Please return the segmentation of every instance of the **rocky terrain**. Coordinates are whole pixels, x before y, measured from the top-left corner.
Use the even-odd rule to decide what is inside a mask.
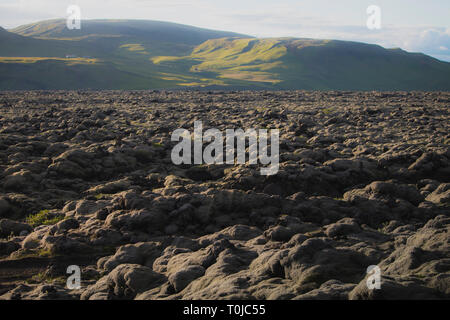
[[[0,92],[0,299],[450,299],[450,293],[450,150],[450,92],[317,92],[295,91],[278,92],[112,91],[87,92],[65,91],[35,92]],[[173,165],[171,159],[171,133],[179,127],[192,131],[194,120],[201,120],[205,128],[278,128],[280,132],[280,169],[277,175],[261,176],[258,165]],[[368,290],[366,268],[378,264],[382,277],[381,290]],[[81,266],[81,289],[66,288],[68,265]]]

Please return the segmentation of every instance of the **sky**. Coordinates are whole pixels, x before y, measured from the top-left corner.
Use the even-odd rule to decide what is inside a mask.
[[[0,0],[0,27],[11,28],[24,24],[48,19],[68,17],[66,12],[68,5],[79,5],[82,19],[143,19],[169,21],[218,30],[232,31],[259,37],[300,37],[357,41],[378,44],[388,48],[401,48],[408,51],[425,53],[445,61],[450,61],[450,0],[268,0],[114,0]],[[367,12],[367,8],[372,5],[380,7],[380,29],[369,29],[366,24],[370,16]]]

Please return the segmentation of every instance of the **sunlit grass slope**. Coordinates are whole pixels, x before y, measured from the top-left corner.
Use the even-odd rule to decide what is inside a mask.
[[[60,61],[64,62],[68,65],[85,64],[94,64],[99,62],[99,60],[98,59],[86,58],[68,58],[48,57],[0,57],[0,63],[35,63],[41,61],[49,61],[47,60]]]
[[[189,56],[182,57],[164,56],[153,57],[152,61],[156,64],[175,62],[182,60],[190,60],[199,62],[191,66],[190,71],[194,73],[203,72],[212,72],[217,73],[219,78],[226,78],[250,81],[276,83],[282,81],[277,78],[277,74],[267,72],[281,64],[280,58],[286,54],[287,49],[283,44],[283,40],[275,39],[232,38],[217,39],[209,40],[196,47]]]

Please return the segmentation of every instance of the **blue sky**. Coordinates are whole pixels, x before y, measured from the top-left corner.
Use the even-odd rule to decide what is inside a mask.
[[[233,31],[260,37],[273,37],[286,36],[350,40],[379,44],[386,47],[399,47],[408,51],[423,52],[443,60],[450,61],[450,0],[444,0],[280,0],[158,0],[105,0],[101,1],[85,0],[0,0],[0,25],[7,28],[46,19],[66,17],[66,9],[69,4],[76,4],[80,6],[83,19],[105,18],[110,19],[149,19],[175,22],[215,29]],[[366,10],[369,5],[378,5],[381,9],[381,30],[370,30],[366,27],[367,15]]]

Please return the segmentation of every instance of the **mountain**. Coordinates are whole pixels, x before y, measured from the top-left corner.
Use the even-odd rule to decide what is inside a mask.
[[[217,88],[353,90],[450,90],[450,63],[440,61],[420,53],[409,53],[400,49],[386,49],[380,46],[346,41],[285,38],[259,38],[228,32],[205,29],[167,22],[140,20],[83,20],[80,30],[67,30],[65,20],[49,20],[22,26],[9,30],[0,29],[0,89],[139,89],[212,87]]]
[[[164,64],[169,68],[192,61],[191,72],[210,72],[216,74],[219,79],[240,79],[260,83],[271,84],[275,87],[287,89],[392,90],[409,90],[413,89],[424,90],[445,90],[450,88],[450,63],[443,62],[422,54],[416,54],[408,53],[402,50],[388,50],[379,46],[353,42],[303,39],[212,39],[196,47],[188,57],[156,57],[151,60],[155,63]]]
[[[243,36],[243,35],[231,32],[218,31],[200,28],[174,23],[158,21],[142,20],[86,20],[82,21],[82,29],[69,30],[66,26],[66,20],[58,19],[34,23],[18,27],[9,31],[20,35],[41,38],[68,39],[83,39],[95,37],[109,37],[118,38],[137,39],[148,42],[155,41],[193,45],[197,45],[209,39],[238,36]]]

